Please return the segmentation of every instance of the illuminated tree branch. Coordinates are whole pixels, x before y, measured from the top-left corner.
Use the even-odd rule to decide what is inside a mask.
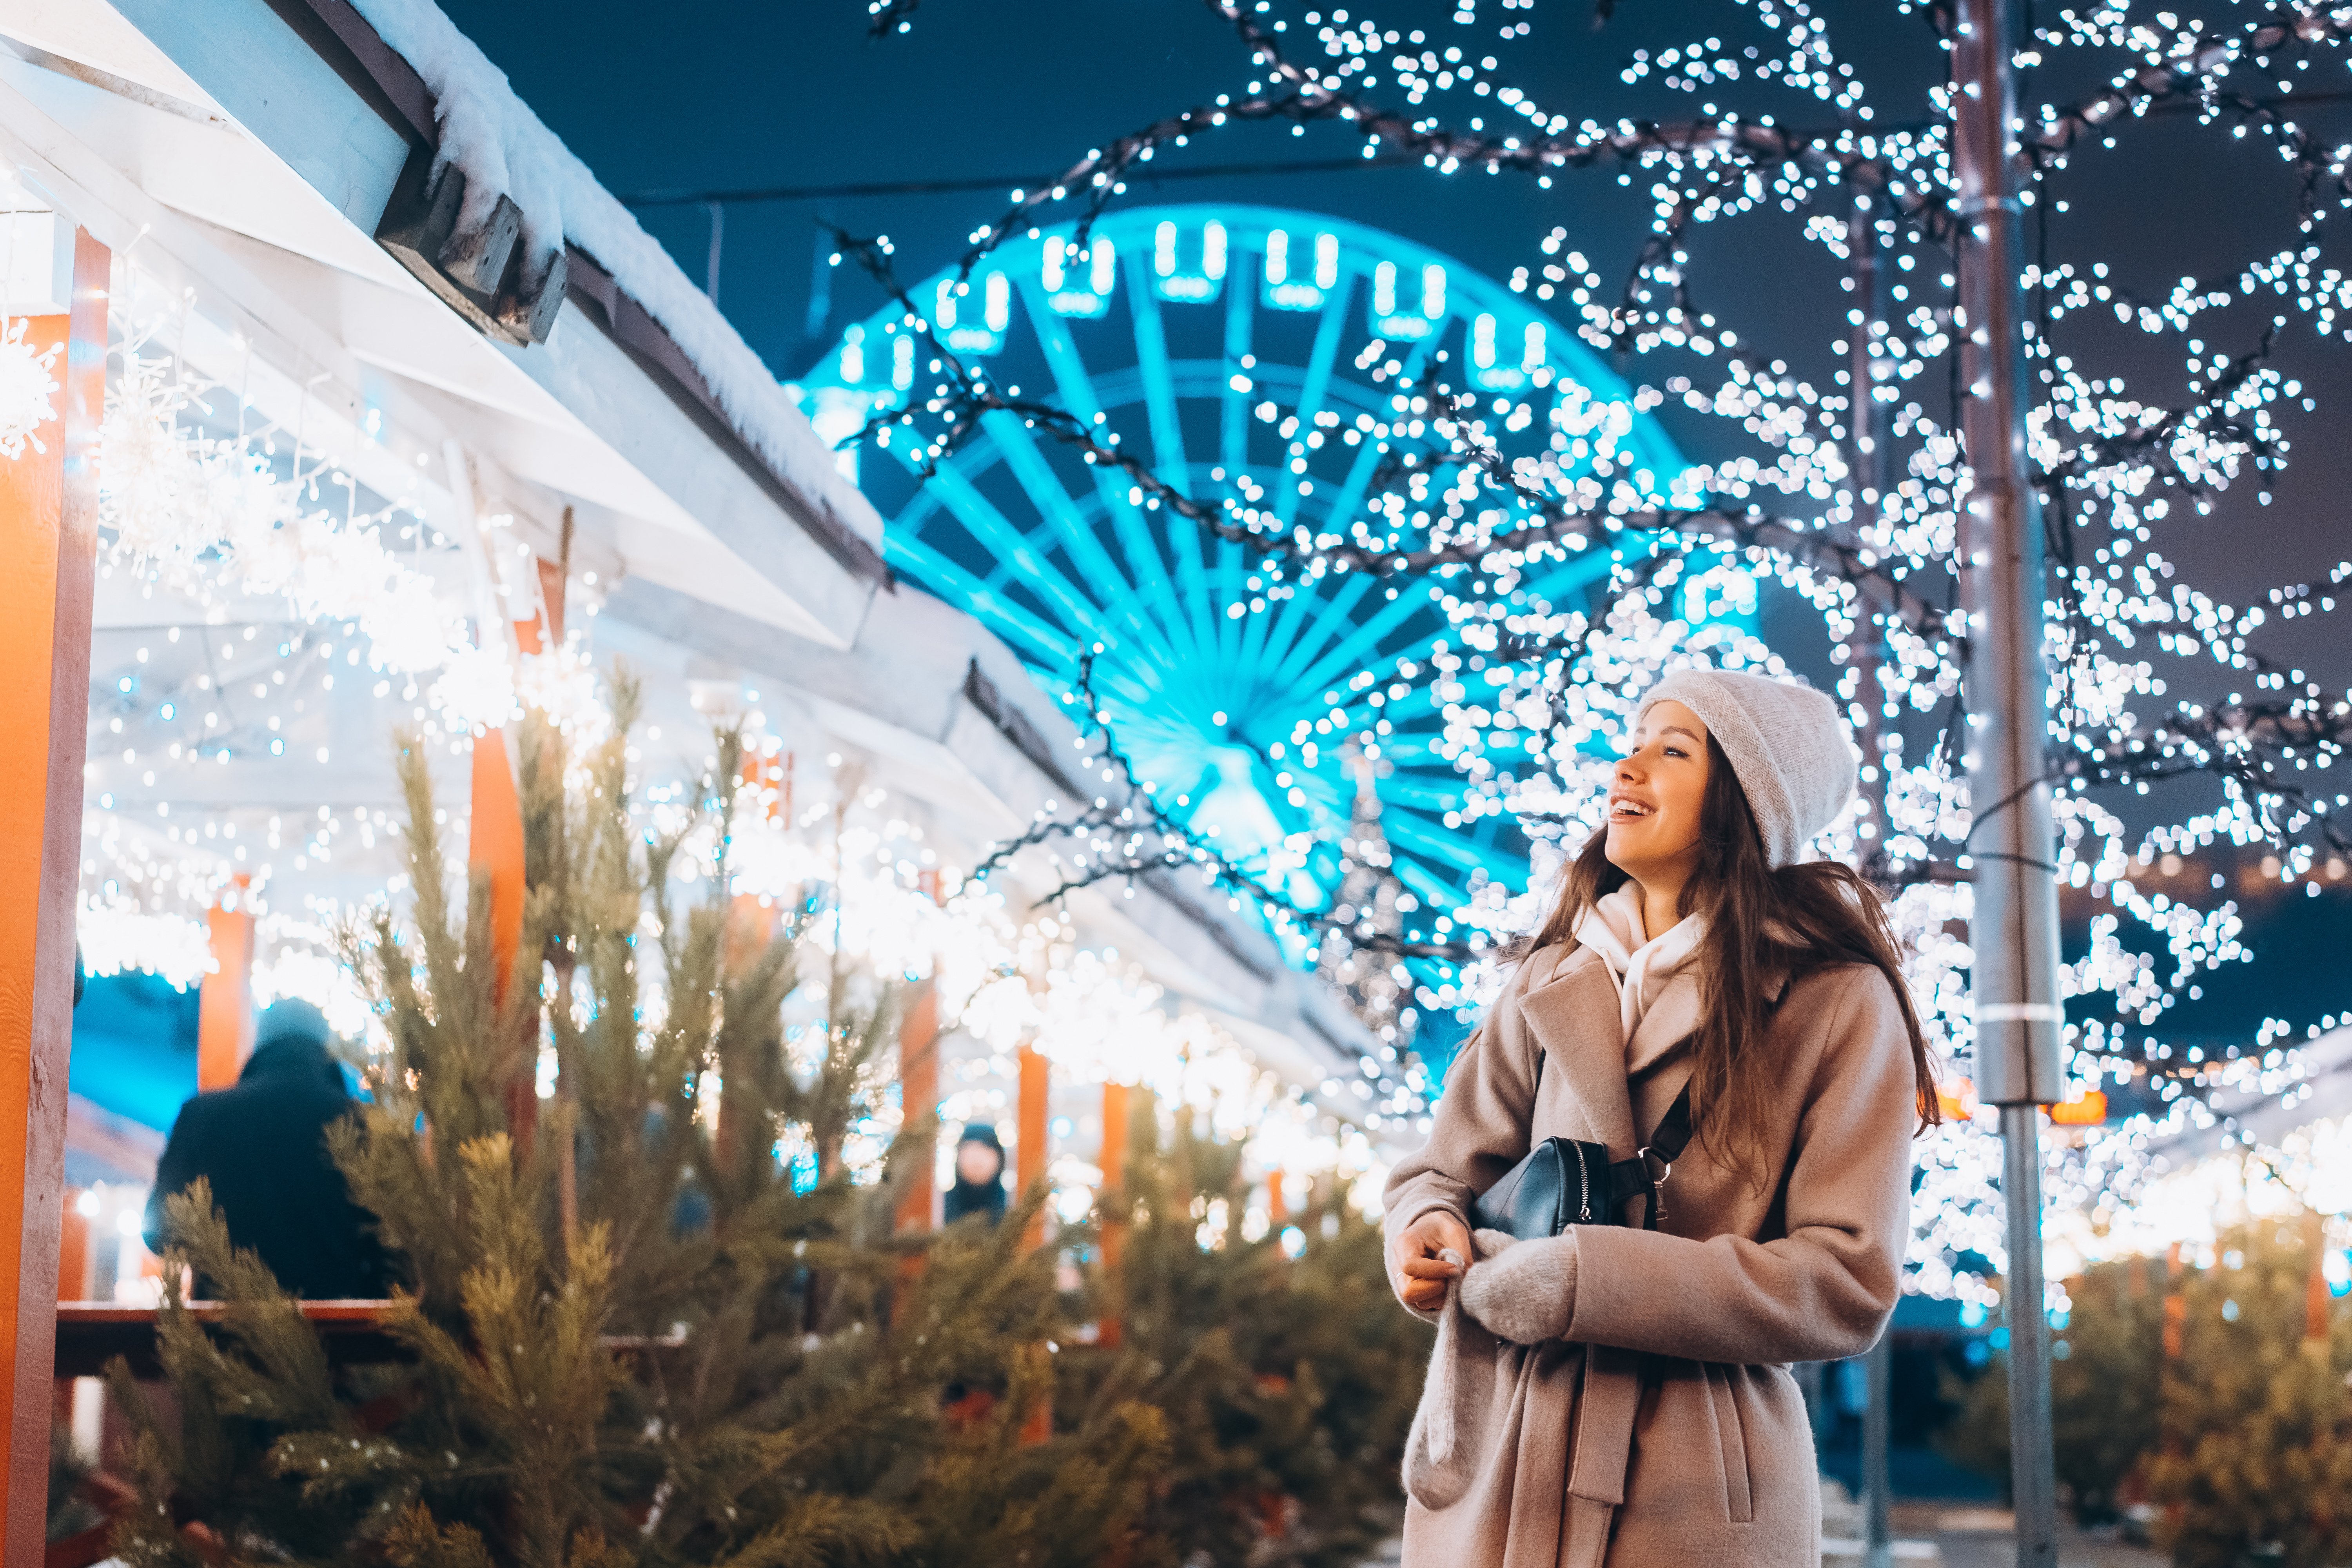
[[[984,879],[1030,848],[1076,845],[1076,868],[1061,871],[1062,879],[1039,900],[1052,903],[1073,892],[1107,882],[1148,879],[1156,873],[1191,871],[1234,897],[1251,900],[1273,921],[1293,925],[1317,943],[1342,940],[1357,952],[1458,964],[1474,961],[1486,948],[1475,941],[1430,942],[1370,930],[1357,910],[1309,910],[1228,855],[1211,837],[1164,810],[1114,737],[1093,686],[1094,653],[1082,655],[1076,680],[1086,733],[1101,742],[1092,765],[1111,767],[1118,777],[1114,790],[1066,817],[1043,816],[1023,834],[997,845],[974,870],[974,879]]]

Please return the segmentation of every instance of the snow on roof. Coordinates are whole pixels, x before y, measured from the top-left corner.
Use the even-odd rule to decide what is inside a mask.
[[[502,194],[510,196],[521,212],[521,240],[530,278],[541,279],[566,240],[592,257],[665,330],[699,373],[735,432],[779,477],[814,497],[851,490],[835,467],[833,455],[765,365],[713,303],[511,88],[505,74],[429,0],[350,0],[386,45],[407,60],[433,95],[439,132],[434,175],[454,163],[467,177],[463,222],[484,219]]]

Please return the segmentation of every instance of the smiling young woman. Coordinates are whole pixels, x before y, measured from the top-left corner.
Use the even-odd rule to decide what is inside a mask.
[[[1827,696],[1806,686],[1725,671],[1682,670],[1648,693],[1610,793],[1605,823],[1570,866],[1558,903],[1488,1018],[1449,1070],[1427,1147],[1397,1166],[1385,1196],[1389,1267],[1401,1300],[1442,1330],[1408,1451],[1404,1568],[1633,1568],[1706,1563],[1812,1568],[1819,1560],[1818,1481],[1809,1422],[1786,1363],[1859,1355],[1876,1340],[1895,1305],[1906,1234],[1912,1132],[1937,1114],[1929,1059],[1876,893],[1845,866],[1796,858],[1843,811],[1854,785],[1853,752]],[[1649,1173],[1665,1201],[1654,1230],[1633,1210],[1529,1240],[1470,1226],[1474,1203],[1536,1146],[1553,1137],[1606,1146],[1610,1161]],[[1666,1172],[1646,1150],[1685,1100],[1692,1142]]]

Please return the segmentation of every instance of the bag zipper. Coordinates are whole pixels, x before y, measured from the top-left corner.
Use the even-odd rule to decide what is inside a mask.
[[[1580,1148],[1577,1160],[1580,1182],[1580,1223],[1591,1223],[1593,1218],[1591,1204],[1591,1176],[1589,1161]]]

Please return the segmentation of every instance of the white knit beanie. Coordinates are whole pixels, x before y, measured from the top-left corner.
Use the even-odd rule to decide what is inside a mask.
[[[1641,713],[1663,700],[1681,702],[1698,717],[1720,746],[1749,803],[1769,866],[1777,868],[1795,862],[1804,843],[1831,825],[1844,808],[1856,785],[1856,763],[1832,700],[1825,692],[1799,682],[1710,668],[1684,668],[1668,673],[1643,698]]]

